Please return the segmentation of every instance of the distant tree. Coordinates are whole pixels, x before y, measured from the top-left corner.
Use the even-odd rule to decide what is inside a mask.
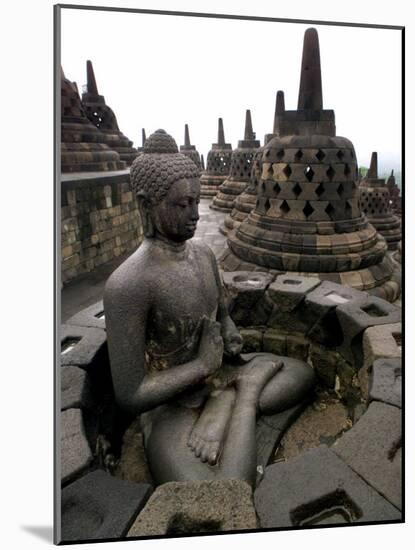
[[[359,168],[359,174],[361,178],[363,178],[367,175],[368,169],[367,167],[362,166],[360,167]]]

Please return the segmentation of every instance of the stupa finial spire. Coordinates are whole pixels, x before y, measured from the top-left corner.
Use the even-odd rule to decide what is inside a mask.
[[[318,34],[316,28],[310,28],[305,31],[303,46],[302,63],[301,70],[300,85],[298,101],[298,110],[322,110],[323,106],[320,55]]]
[[[367,174],[367,178],[376,179],[378,178],[378,161],[377,152],[372,152],[370,164],[370,167]]]
[[[184,143],[185,147],[190,147],[190,143],[189,130],[188,124],[185,124],[185,134]]]
[[[224,145],[225,143],[225,138],[224,133],[223,122],[222,118],[219,118],[218,121],[218,145]]]
[[[253,132],[252,124],[251,113],[249,109],[246,110],[245,125],[244,140],[248,140],[247,141],[255,139],[255,136]]]
[[[273,133],[275,134],[279,133],[279,130],[278,117],[285,112],[285,105],[284,92],[280,90],[280,91],[277,92],[276,99],[275,113],[274,116]]]
[[[142,128],[142,145],[143,147],[146,141],[146,133],[144,128]]]
[[[93,68],[91,60],[87,60],[87,90],[88,94],[95,95],[99,95],[96,82]]]

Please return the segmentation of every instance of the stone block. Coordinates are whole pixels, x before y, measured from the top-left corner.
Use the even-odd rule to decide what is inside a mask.
[[[71,325],[61,325],[61,366],[67,365],[78,366],[87,369],[93,367],[106,352],[106,334],[104,330],[96,328]]]
[[[61,375],[61,410],[76,408],[87,409],[93,407],[93,401],[91,389],[91,381],[90,381],[87,373],[81,368],[74,366],[66,366],[61,368],[60,377]]]
[[[265,292],[274,277],[269,274],[261,272],[249,272],[241,271],[239,272],[227,272],[223,273],[223,277],[224,283],[229,295],[229,313],[236,324],[242,326],[255,326],[266,324],[272,310],[273,305],[267,297]]]
[[[269,416],[262,415],[257,422],[256,431],[257,457],[257,465],[264,469],[272,459],[279,443],[285,432],[304,410],[308,403],[309,399],[305,399],[303,402],[277,414]]]
[[[375,361],[373,365],[370,381],[369,390],[369,401],[379,401],[399,407],[402,407],[402,367],[400,358],[382,358]]]
[[[332,447],[333,451],[340,457],[362,478],[400,510],[402,506],[402,496],[401,491],[402,487],[401,466],[402,437],[401,428],[402,413],[399,408],[379,402],[372,402],[366,412],[358,421],[351,430],[342,436]]]
[[[378,359],[383,357],[388,358],[394,358],[401,357],[402,352],[401,347],[402,331],[402,327],[401,323],[372,326],[364,331],[363,338],[364,367],[369,367]]]
[[[124,537],[147,501],[152,491],[151,485],[143,483],[136,483],[115,478],[100,469],[81,478],[63,489],[62,494],[62,508],[61,535],[64,542],[74,541],[78,542],[90,540],[118,538]]]
[[[356,304],[365,303],[368,296],[366,293],[328,281],[323,281],[319,286],[306,295],[304,302],[298,310],[298,315],[311,327],[306,334],[313,340],[321,344],[331,347],[338,345],[342,342],[343,338],[341,327],[335,314],[337,308],[342,304]]]
[[[93,460],[93,456],[84,429],[81,409],[67,409],[61,413],[61,477],[62,483],[66,483],[78,475],[89,467]]]
[[[128,532],[128,537],[167,535],[174,536],[185,534],[212,533],[224,531],[231,531],[257,528],[257,521],[252,498],[252,490],[246,482],[232,479],[228,480],[173,482],[166,483],[158,487],[152,495]]]
[[[278,307],[281,311],[290,312],[294,310],[304,298],[306,294],[315,288],[320,284],[320,280],[315,277],[306,277],[286,275],[278,275],[275,281],[270,284],[268,290],[268,294],[272,300]]]
[[[305,361],[307,361],[308,356],[309,352],[310,342],[303,334],[295,334],[289,333],[287,335],[286,344],[287,356],[291,357]]]
[[[273,329],[269,329],[264,332],[263,339],[263,351],[283,356],[287,355],[287,340],[286,335],[277,330]]]
[[[102,299],[96,303],[80,311],[74,315],[69,319],[66,322],[67,325],[71,325],[85,327],[92,327],[101,329],[105,329],[105,318],[103,302]]]
[[[368,328],[373,326],[393,324],[401,322],[401,309],[380,298],[373,296],[368,296],[366,301],[341,304],[336,308],[336,315],[343,334],[343,341],[339,348],[341,352],[349,361],[353,361],[359,365],[363,365],[363,351],[362,340],[363,332]]]
[[[243,353],[247,353],[259,351],[263,351],[263,332],[259,330],[255,329],[245,328],[246,329],[241,329],[240,333],[243,339]]]
[[[401,513],[366,483],[331,450],[323,445],[288,461],[276,463],[266,468],[264,478],[255,493],[255,504],[261,527],[265,528],[296,527],[381,521],[401,521]]]

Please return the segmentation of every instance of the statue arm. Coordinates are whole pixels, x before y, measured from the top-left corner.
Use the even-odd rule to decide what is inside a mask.
[[[224,342],[224,349],[227,354],[233,356],[237,355],[241,352],[243,344],[243,340],[235,324],[229,314],[226,298],[224,284],[217,265],[216,259],[211,251],[211,259],[217,283],[219,295],[219,299],[217,319],[221,324],[221,331]]]
[[[145,363],[145,348],[146,326],[149,305],[145,290],[141,291],[138,296],[132,297],[107,285],[104,297],[104,302],[111,370],[116,399],[120,406],[133,414],[138,414],[162,404],[189,388],[203,381],[217,370],[221,363],[223,346],[218,324],[205,319],[198,357],[192,361],[161,371],[147,373]]]

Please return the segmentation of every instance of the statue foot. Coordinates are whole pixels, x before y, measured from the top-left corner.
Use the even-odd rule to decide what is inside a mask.
[[[235,398],[235,392],[233,388],[227,388],[210,396],[200,416],[194,425],[188,440],[188,445],[197,457],[203,462],[208,462],[211,466],[216,464],[222,449],[227,427],[230,419]]]
[[[253,358],[247,365],[241,367],[235,382],[236,382],[237,391],[242,393],[245,400],[249,402],[254,402],[257,406],[261,392],[269,381],[281,370],[284,365],[282,361],[278,359],[268,359],[264,361],[263,357]]]

